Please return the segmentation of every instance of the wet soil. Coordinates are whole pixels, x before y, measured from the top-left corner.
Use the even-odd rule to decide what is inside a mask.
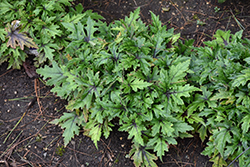
[[[63,147],[62,130],[58,126],[48,123],[52,120],[60,117],[65,110],[66,101],[62,100],[54,95],[50,91],[50,87],[44,85],[40,78],[32,79],[27,75],[24,67],[20,70],[7,70],[7,64],[0,65],[0,167],[8,166],[61,167],[100,167],[104,166],[125,167],[134,167],[133,162],[126,156],[131,148],[131,144],[127,137],[127,133],[118,132],[116,126],[108,139],[102,138],[98,145],[98,149],[96,149],[92,141],[88,137],[81,135],[74,138],[66,148]],[[216,0],[125,0],[79,0],[74,2],[75,4],[82,3],[86,11],[90,9],[104,16],[109,24],[114,20],[123,18],[138,7],[141,9],[141,19],[148,24],[151,22],[149,10],[160,16],[161,21],[169,28],[174,28],[176,33],[181,33],[181,39],[195,39],[195,46],[202,46],[202,42],[206,40],[211,40],[213,35],[217,29],[228,30],[235,32],[244,29],[243,37],[250,38],[250,2],[245,0],[239,1],[228,1],[219,5]],[[203,151],[206,144],[201,142],[198,136],[194,135],[194,137],[186,139],[178,139],[178,145],[174,146],[170,146],[169,150],[163,158],[163,162],[157,161],[158,166],[163,167],[211,167],[212,163],[209,162],[209,158],[200,154]]]

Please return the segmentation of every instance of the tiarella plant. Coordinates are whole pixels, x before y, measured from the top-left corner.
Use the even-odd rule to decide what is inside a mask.
[[[250,78],[250,72],[249,68],[250,62],[250,42],[248,39],[242,40],[242,31],[238,32],[234,35],[230,34],[230,31],[223,32],[225,31],[218,30],[214,36],[216,39],[212,41],[204,42],[205,47],[195,48],[192,57],[191,69],[195,72],[190,75],[189,79],[194,84],[201,87],[202,91],[202,94],[198,93],[195,95],[194,100],[188,107],[188,119],[195,115],[200,118],[204,118],[205,124],[197,124],[200,129],[199,131],[203,140],[207,136],[207,132],[211,134],[207,147],[203,152],[203,154],[212,157],[211,161],[213,161],[214,165],[227,166],[227,160],[233,160],[245,150],[249,149],[250,143],[249,129],[250,125],[250,98],[249,90],[250,86],[249,82]],[[249,151],[241,155],[238,161],[239,165],[244,167],[250,165],[250,152]]]
[[[7,60],[9,64],[9,68],[19,68],[28,56],[28,54],[36,54],[35,63],[38,66],[47,61],[51,62],[52,60],[61,61],[63,55],[61,55],[61,49],[65,48],[68,43],[67,34],[63,33],[67,30],[62,26],[61,22],[76,23],[79,21],[86,22],[88,17],[95,19],[101,19],[101,15],[94,14],[89,11],[82,13],[83,9],[81,5],[76,6],[74,10],[72,7],[72,0],[41,0],[29,1],[25,0],[19,1],[6,1],[0,2],[0,36],[1,40],[0,51],[0,64]]]
[[[69,101],[67,108],[72,113],[66,113],[59,119],[52,121],[65,129],[63,136],[66,146],[74,134],[79,134],[79,127],[83,126],[86,135],[90,136],[96,145],[102,135],[108,137],[113,125],[112,120],[118,118],[120,127],[119,130],[128,132],[128,138],[132,140],[133,145],[130,154],[136,166],[156,166],[154,160],[158,157],[161,159],[171,144],[177,144],[176,138],[181,137],[191,137],[187,132],[193,130],[193,127],[187,124],[182,118],[190,98],[196,91],[200,91],[200,89],[189,84],[187,80],[187,74],[192,72],[189,68],[191,58],[175,53],[176,48],[175,44],[180,34],[174,35],[172,28],[168,30],[161,23],[158,17],[151,13],[152,17],[152,25],[146,26],[139,18],[139,8],[124,20],[116,21],[108,26],[96,22],[90,18],[85,22],[72,23],[62,22],[62,24],[71,34],[67,37],[71,40],[62,55],[67,55],[63,63],[58,63],[54,61],[52,67],[46,66],[36,71],[43,75],[45,79],[50,78],[46,84],[54,85],[53,92]],[[147,150],[152,150],[156,152],[157,157],[149,151]]]
[[[6,0],[0,3],[0,37],[1,41],[0,56],[0,64],[4,61],[9,61],[9,67],[18,68],[32,50],[36,51],[36,64],[41,66],[45,62],[50,63],[37,70],[47,81],[47,85],[53,85],[52,91],[62,98],[68,100],[67,113],[52,122],[61,126],[64,130],[64,144],[67,145],[74,136],[80,134],[80,129],[84,128],[84,134],[91,137],[96,146],[102,135],[108,138],[114,124],[118,122],[120,131],[126,131],[133,144],[129,154],[134,161],[135,166],[156,166],[154,160],[161,159],[168,150],[169,145],[177,144],[176,138],[192,137],[191,133],[198,132],[203,141],[209,136],[208,145],[202,154],[210,156],[216,166],[224,166],[235,159],[237,163],[244,167],[250,164],[249,152],[242,152],[249,148],[250,106],[249,90],[250,86],[250,72],[249,68],[250,60],[250,41],[242,38],[242,31],[232,35],[229,31],[225,32],[218,30],[213,41],[203,42],[207,46],[197,48],[192,46],[194,40],[184,41],[178,41],[180,34],[174,34],[173,29],[169,29],[160,22],[159,17],[151,13],[151,25],[145,25],[139,18],[139,8],[123,20],[115,21],[108,25],[101,21],[102,17],[89,11],[83,12],[83,7],[79,5],[72,7],[72,0],[47,0],[8,2]]]

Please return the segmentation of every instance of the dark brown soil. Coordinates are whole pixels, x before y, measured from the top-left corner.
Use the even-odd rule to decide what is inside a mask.
[[[130,167],[134,166],[132,161],[126,157],[131,147],[131,143],[127,138],[127,133],[118,132],[116,126],[108,139],[103,138],[98,144],[99,149],[96,149],[92,141],[87,137],[82,135],[76,136],[66,148],[63,148],[62,131],[59,127],[48,123],[52,120],[60,117],[65,110],[66,101],[61,100],[50,92],[50,87],[45,86],[41,80],[37,79],[30,79],[25,72],[24,68],[20,70],[7,70],[7,64],[5,63],[0,66],[0,167],[9,166],[57,167],[97,167],[99,166]],[[202,42],[206,40],[211,40],[213,35],[217,29],[228,30],[236,32],[244,28],[244,37],[250,37],[250,2],[245,0],[239,1],[228,1],[223,4],[218,4],[216,0],[125,0],[80,0],[74,3],[82,3],[86,10],[91,9],[104,16],[109,23],[116,19],[123,18],[138,7],[141,7],[141,17],[144,22],[150,23],[150,17],[149,10],[160,16],[162,23],[168,25],[168,29],[174,27],[176,33],[180,31],[182,39],[187,39],[194,38],[196,46],[202,46]],[[197,135],[193,138],[187,139],[178,139],[178,146],[170,146],[169,152],[164,155],[163,162],[157,161],[158,166],[165,167],[211,167],[212,163],[209,162],[209,158],[200,154],[203,150],[206,144],[201,142]],[[215,12],[215,7],[220,8],[219,12]],[[204,23],[204,25],[198,25],[196,21]]]

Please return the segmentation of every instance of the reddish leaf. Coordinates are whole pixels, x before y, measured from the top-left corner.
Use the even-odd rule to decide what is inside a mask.
[[[19,22],[21,21],[15,20],[10,25],[9,23],[5,29],[8,33],[7,37],[9,37],[9,39],[7,43],[7,47],[9,46],[15,49],[18,46],[20,46],[21,49],[24,50],[24,45],[28,47],[29,48],[38,48],[36,44],[34,43],[32,38],[29,38],[26,32],[18,32],[20,31],[20,27]]]

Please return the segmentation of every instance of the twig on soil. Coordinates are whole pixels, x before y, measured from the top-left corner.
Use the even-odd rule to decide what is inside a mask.
[[[40,102],[39,96],[40,95],[40,91],[39,91],[39,95],[38,94],[37,85],[37,83],[39,88],[39,83],[37,77],[35,80],[34,86],[36,95],[37,101],[39,108],[40,113],[42,113],[42,108]]]
[[[13,101],[27,99],[31,99],[35,97],[19,97],[21,98],[8,99],[6,100],[11,101]]]
[[[76,161],[79,165],[80,167],[81,165],[81,164],[78,159],[76,155],[75,148],[76,150],[75,141],[71,141],[72,146],[73,144],[74,154]]]
[[[219,22],[223,16],[224,14],[224,12],[223,12],[220,17],[218,22],[217,22],[214,30],[212,34],[213,37],[217,29],[218,24],[220,24],[220,22]]]
[[[230,16],[225,30],[227,30],[230,22],[231,20],[231,16]]]
[[[27,150],[25,154],[23,155],[24,160],[25,158],[24,157],[28,156],[27,155],[30,151],[31,150]]]
[[[12,151],[14,148],[13,146],[15,146],[14,143],[18,138],[21,134],[24,131],[21,131],[18,135],[12,142],[9,146],[1,155],[0,158],[2,157],[3,155],[5,155],[6,152],[8,152],[11,149]],[[13,145],[13,146],[12,145]]]
[[[179,162],[175,159],[173,157],[173,159],[175,163],[176,164],[180,167]],[[180,161],[181,163],[183,162],[181,161]]]
[[[233,13],[231,9],[230,10],[230,11],[235,21],[239,27],[240,29],[245,30],[244,26],[240,23]]]
[[[20,144],[29,139],[38,135],[40,132],[47,124],[47,123],[51,120],[47,121],[37,133],[30,136],[15,144],[14,147],[15,147]],[[0,155],[0,157],[1,157],[1,156]]]
[[[19,124],[22,120],[26,114],[28,110],[27,108],[26,110],[23,114],[22,116],[12,129],[9,134],[8,134],[3,142],[3,145],[5,143],[11,134],[14,130]]]
[[[23,97],[11,99],[6,99],[9,101],[17,101],[18,100],[31,99],[35,97],[31,96],[29,97]],[[47,98],[52,97],[54,96],[39,96],[39,98]]]
[[[91,157],[92,157],[90,154],[84,153],[73,149],[67,146],[65,147],[71,150],[81,154],[84,155]]]
[[[43,158],[38,155],[35,153],[31,151],[29,152],[34,155],[43,161],[41,162],[45,164],[46,164],[46,163]]]
[[[105,153],[106,152],[104,152],[101,158],[100,162],[98,166],[99,167],[101,166],[101,163],[104,157]]]
[[[0,160],[0,164],[3,163],[5,163],[6,167],[9,167],[8,162],[5,160]]]
[[[3,74],[1,75],[0,76],[1,77],[14,70],[15,69],[10,69],[12,70],[9,70]]]
[[[50,163],[52,162],[55,156],[55,153],[57,152],[53,151],[52,157]],[[61,140],[62,136],[60,136],[60,137],[57,141],[55,145],[58,145],[58,147],[60,143],[58,142]],[[46,150],[47,152],[47,147],[43,150]]]
[[[184,21],[186,22],[186,20],[181,12],[171,0],[170,1],[171,3],[181,15]]]
[[[198,14],[205,16],[207,15],[205,14],[200,12],[188,10],[184,10],[184,11],[193,13]]]
[[[20,155],[17,153],[17,155],[22,159],[20,160],[32,166],[33,167],[34,167],[33,164]]]
[[[201,38],[204,36],[204,31],[205,31],[204,29],[201,35],[197,41],[196,47],[200,47],[201,44],[203,44],[203,40],[205,40]],[[197,37],[198,37],[198,36],[197,35]],[[199,42],[200,42],[200,43],[199,44]]]
[[[18,145],[31,138],[35,136],[39,133],[40,133],[41,130],[45,127],[48,122],[46,122],[43,126],[36,134],[32,135],[25,139],[16,143],[15,142],[19,136],[20,136],[23,131],[23,129],[18,135],[9,146],[1,155],[0,158],[4,155],[6,154],[4,153],[8,152],[9,157],[10,156],[14,148],[18,146]]]
[[[66,165],[61,162],[66,158],[62,158],[61,160],[56,163],[55,167],[56,167],[60,164],[66,167],[68,167]]]
[[[111,141],[110,139],[108,146],[102,139],[100,139],[103,143],[108,149],[112,155],[113,158],[114,155],[112,151],[109,146],[109,145]]]
[[[28,105],[25,112],[23,114],[19,120],[12,129],[3,142],[4,143],[5,143],[11,134],[19,124],[22,120],[28,111],[28,110],[34,103],[34,101],[35,103],[34,98]]]
[[[192,165],[192,166],[195,164],[187,162],[177,161],[174,159],[174,162],[172,161],[164,162],[161,164],[175,164],[173,163],[177,164],[179,167],[180,165],[179,164]]]
[[[134,8],[143,7],[148,5],[154,0],[151,0],[149,3],[142,5],[134,7]]]
[[[53,139],[52,140],[50,143],[48,143],[44,149],[45,150],[47,150],[50,145],[59,137],[62,135],[59,135]]]
[[[181,150],[175,145],[170,145],[172,146],[179,152],[177,153],[181,153]]]
[[[191,157],[193,157],[194,157],[194,167],[195,165],[196,167],[197,161],[196,163],[197,157],[195,156],[195,158],[194,156],[194,154],[198,144],[198,140],[200,139],[197,139],[196,142],[195,146],[194,144],[194,149],[192,153]]]
[[[136,6],[138,6],[135,0],[133,0]]]

